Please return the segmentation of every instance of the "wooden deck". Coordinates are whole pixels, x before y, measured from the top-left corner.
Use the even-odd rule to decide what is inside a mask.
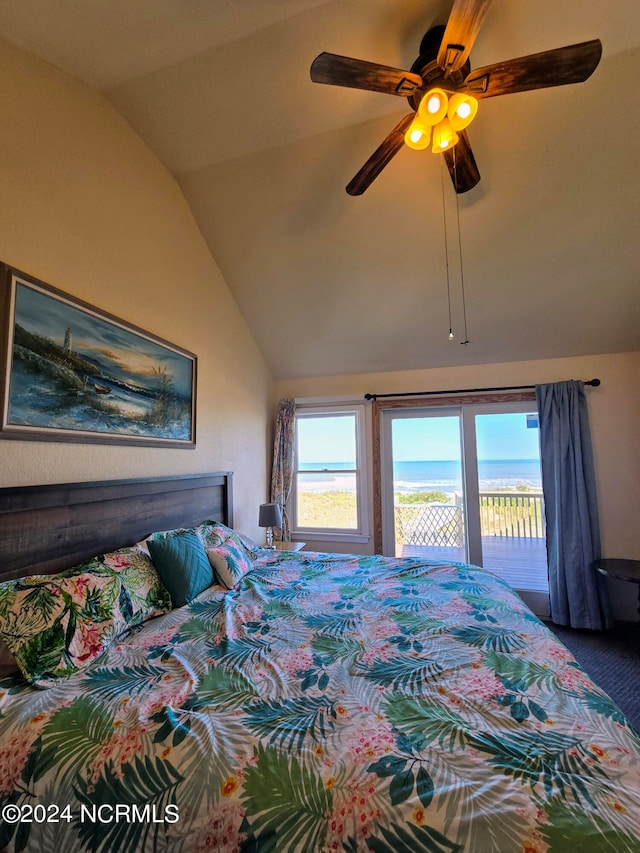
[[[545,540],[541,538],[527,538],[483,536],[482,541],[485,568],[506,580],[515,589],[548,593],[546,547]],[[396,555],[421,557],[440,560],[468,561],[463,548],[398,545]]]

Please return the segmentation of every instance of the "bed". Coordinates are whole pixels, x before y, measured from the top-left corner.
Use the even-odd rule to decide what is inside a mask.
[[[38,690],[16,675],[0,680],[0,850],[59,851],[317,851],[500,851],[614,853],[640,850],[640,740],[615,704],[592,682],[571,655],[504,582],[477,567],[421,560],[302,552],[267,552],[240,538],[250,567],[230,590],[215,582],[184,605],[145,621],[117,640],[83,671]],[[230,474],[0,491],[0,551],[4,579],[17,579],[33,571],[50,573],[157,532],[218,522],[217,529],[232,528]]]

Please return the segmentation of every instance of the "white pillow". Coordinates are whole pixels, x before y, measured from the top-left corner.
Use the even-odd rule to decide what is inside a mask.
[[[220,583],[231,590],[251,569],[253,564],[244,548],[230,537],[224,541],[221,545],[207,549],[207,555]]]

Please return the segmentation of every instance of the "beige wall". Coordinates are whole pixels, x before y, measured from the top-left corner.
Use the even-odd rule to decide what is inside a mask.
[[[0,42],[0,102],[3,106],[0,133],[0,260],[195,353],[198,358],[197,448],[190,450],[34,442],[0,441],[0,486],[233,470],[235,477],[236,526],[259,537],[256,508],[266,497],[267,438],[270,427],[271,376],[173,178],[102,96],[49,66]]]
[[[366,393],[393,393],[534,384],[572,379],[588,380],[597,377],[603,382],[600,387],[587,389],[597,479],[603,556],[640,559],[640,352],[570,358],[388,373],[330,377],[302,380],[279,381],[274,384],[275,400],[289,396],[298,398],[350,396],[359,399]],[[637,588],[622,581],[610,581],[610,590],[617,618],[636,619]],[[347,550],[337,544],[323,543],[323,549]]]

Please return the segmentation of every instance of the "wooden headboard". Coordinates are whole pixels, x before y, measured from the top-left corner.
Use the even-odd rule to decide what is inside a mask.
[[[154,531],[193,526],[207,519],[214,519],[233,527],[232,494],[232,473],[221,473],[6,488],[0,488],[0,581],[35,573],[50,574],[72,566],[96,555],[135,543]]]

